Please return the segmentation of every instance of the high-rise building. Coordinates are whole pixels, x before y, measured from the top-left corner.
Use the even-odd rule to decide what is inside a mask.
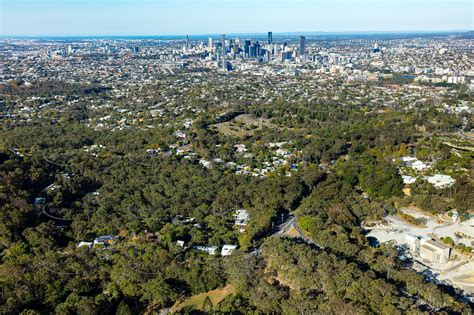
[[[237,55],[238,49],[238,45],[236,41],[236,39],[230,39],[229,42],[229,50],[232,55],[235,56],[236,53]]]
[[[190,44],[189,35],[186,35],[186,51],[189,51],[190,49]]]
[[[281,54],[281,59],[282,61],[291,60],[292,58],[292,52],[290,51],[283,51]]]
[[[306,45],[306,40],[305,36],[301,36],[300,39],[299,54],[300,56],[304,56],[305,55]]]
[[[249,48],[249,57],[251,58],[255,58],[259,57],[262,51],[261,48],[260,43],[257,41],[256,43],[252,43]]]
[[[249,48],[249,57],[251,58],[255,58],[257,55],[257,47],[255,43],[252,43],[250,47]]]
[[[249,57],[250,55],[250,50],[251,40],[245,40],[244,49],[244,53],[245,57]]]
[[[213,49],[213,41],[212,37],[209,37],[208,42],[208,49],[211,50]]]
[[[222,69],[227,70],[226,53],[225,35],[226,34],[222,34],[221,39],[221,47],[222,51],[221,55],[222,61]]]
[[[268,32],[268,39],[267,43],[270,45],[274,44],[273,43],[273,37],[272,32]]]

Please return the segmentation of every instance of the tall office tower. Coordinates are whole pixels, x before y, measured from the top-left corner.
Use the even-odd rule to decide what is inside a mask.
[[[208,50],[212,50],[213,46],[213,39],[210,37],[209,36],[208,43]]]
[[[261,54],[262,50],[259,42],[257,41],[255,45],[256,47],[256,56],[254,57],[259,57]]]
[[[225,36],[225,34],[222,34],[221,39],[221,47],[222,51],[221,55],[222,61],[222,69],[225,70],[227,69],[226,54]]]
[[[300,56],[304,56],[305,55],[306,45],[306,40],[305,36],[301,36],[300,39],[300,43],[299,52]]]
[[[272,32],[268,32],[268,42],[266,42],[270,45],[274,44],[273,43],[273,37]]]
[[[257,56],[257,48],[256,43],[252,43],[249,48],[249,57],[252,58],[256,58]]]
[[[249,49],[248,57],[251,58],[255,58],[259,57],[262,53],[262,49],[259,42],[257,41],[258,42],[252,43],[250,44]]]
[[[250,54],[250,50],[251,40],[245,40],[244,49],[244,53],[245,57],[248,57]]]
[[[229,49],[230,53],[234,55],[237,51],[238,45],[236,44],[236,40],[234,39],[229,39]]]
[[[186,51],[189,51],[190,50],[190,46],[189,35],[186,35]]]
[[[281,54],[281,59],[284,63],[285,60],[291,60],[292,58],[292,52],[290,51],[283,51]]]

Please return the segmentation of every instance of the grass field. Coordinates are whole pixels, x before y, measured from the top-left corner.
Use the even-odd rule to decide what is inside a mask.
[[[170,309],[170,313],[175,313],[186,307],[190,307],[190,306],[194,309],[201,310],[203,305],[204,300],[209,297],[214,305],[218,304],[228,296],[234,292],[234,288],[230,285],[228,285],[223,288],[214,290],[189,297],[183,301],[177,301]]]

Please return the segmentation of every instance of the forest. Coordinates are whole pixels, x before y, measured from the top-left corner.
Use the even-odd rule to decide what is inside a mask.
[[[2,289],[0,312],[7,314],[152,314],[171,307],[178,300],[231,285],[234,291],[215,306],[209,299],[197,309],[191,307],[180,309],[182,313],[216,312],[238,314],[250,313],[319,314],[429,314],[472,314],[472,305],[461,299],[452,287],[434,285],[400,261],[396,248],[387,244],[371,247],[360,223],[396,213],[400,204],[414,203],[434,212],[456,208],[463,214],[473,210],[472,179],[461,176],[450,190],[436,190],[419,181],[414,185],[412,197],[404,196],[402,179],[393,160],[405,153],[406,145],[419,143],[425,137],[413,126],[422,125],[431,132],[455,132],[462,119],[442,112],[424,111],[408,113],[397,111],[364,113],[360,108],[326,103],[302,102],[288,107],[282,99],[264,104],[238,103],[230,107],[236,114],[244,113],[271,121],[278,129],[264,128],[242,137],[223,134],[211,126],[217,123],[213,109],[200,115],[186,132],[187,139],[179,139],[173,124],[152,128],[130,128],[112,131],[90,127],[83,122],[94,115],[87,106],[72,106],[33,121],[3,120],[0,132],[0,284]],[[224,166],[203,167],[198,157],[259,165],[259,158],[267,158],[264,143],[286,141],[300,152],[291,157],[299,170],[290,172],[283,166],[263,177],[239,175]],[[307,244],[300,239],[274,236],[274,230],[293,214],[299,226],[315,244]],[[105,91],[96,87],[62,87],[45,84],[36,88],[67,95],[81,93],[98,97]],[[200,245],[221,246],[227,244],[239,245],[231,256],[209,255],[192,248]],[[247,209],[250,219],[244,233],[234,228],[234,214],[237,209]],[[76,245],[106,235],[118,236],[110,246],[87,248]],[[246,157],[234,152],[236,142],[253,149],[253,156]],[[23,97],[30,92],[13,84],[2,91]],[[182,145],[191,148],[195,155],[185,158],[175,153]],[[193,218],[193,224],[180,222],[178,218]],[[146,149],[159,149],[159,153],[148,155]],[[36,198],[44,198],[46,204],[38,205]],[[186,248],[178,245],[177,241],[184,241]],[[235,114],[221,119],[232,120]]]

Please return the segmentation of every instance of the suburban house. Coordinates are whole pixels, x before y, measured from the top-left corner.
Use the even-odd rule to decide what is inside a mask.
[[[221,250],[221,256],[228,256],[232,254],[232,252],[238,247],[235,245],[224,245]]]
[[[440,189],[445,188],[449,188],[457,181],[448,175],[435,174],[434,176],[429,176],[425,177],[426,180],[436,188]]]
[[[413,163],[411,162],[417,161],[417,158],[408,156],[403,156],[405,157],[401,157],[401,159],[404,163],[405,162],[406,165],[408,165],[408,163]]]
[[[108,235],[106,236],[102,236],[98,237],[93,241],[93,245],[95,246],[97,245],[101,245],[105,246],[113,244],[119,237],[117,236],[112,236]]]
[[[422,171],[428,168],[429,168],[429,166],[423,162],[414,157],[401,157],[402,161],[404,162],[406,167],[409,167],[413,169],[418,171]]]
[[[416,177],[409,176],[407,175],[403,175],[402,178],[404,184],[412,184],[416,182]]]
[[[206,252],[211,255],[216,255],[218,247],[216,246],[194,246],[193,248],[197,250],[203,251]]]
[[[194,222],[195,218],[191,217],[186,217],[182,215],[176,215],[172,220],[172,224],[176,225],[185,224],[191,223]]]
[[[81,241],[81,243],[80,241],[76,247],[78,248],[85,247],[92,248],[93,244],[93,242],[91,242]]]
[[[249,220],[249,215],[246,209],[240,209],[238,210],[237,210],[234,216],[235,216],[235,225],[239,230],[240,232],[244,232],[247,224],[248,224]]]
[[[234,145],[234,149],[238,152],[236,153],[244,153],[248,151],[248,149],[247,149],[245,144],[238,144]]]
[[[203,159],[200,159],[199,162],[199,164],[207,168],[211,168],[212,164],[211,162]]]
[[[428,168],[428,166],[424,163],[421,161],[417,160],[411,164],[411,168],[418,171],[422,171]]]
[[[181,130],[177,130],[175,133],[175,136],[178,138],[186,138],[186,134],[182,131]]]

